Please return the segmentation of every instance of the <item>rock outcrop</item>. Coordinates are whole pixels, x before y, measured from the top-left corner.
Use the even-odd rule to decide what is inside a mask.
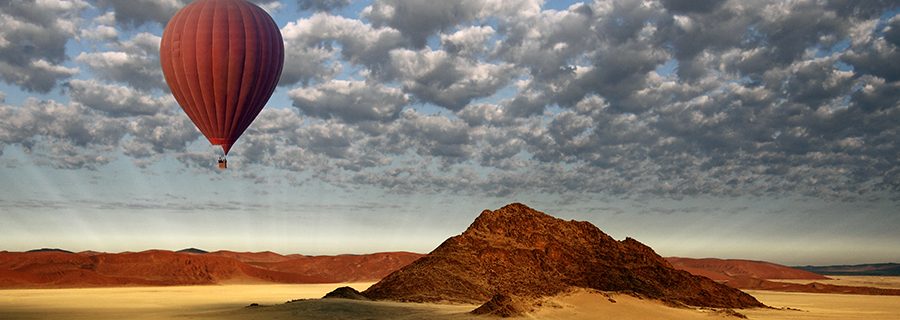
[[[361,300],[365,301],[370,299],[362,295],[360,292],[353,288],[348,286],[343,286],[345,287],[340,287],[326,294],[322,299],[340,299]]]
[[[494,211],[486,210],[461,234],[448,239],[428,255],[393,273],[363,292],[368,298],[422,302],[459,302],[480,304],[500,294],[526,298],[534,298],[558,294],[572,287],[590,288],[605,291],[627,292],[668,302],[707,307],[736,308],[757,307],[764,306],[751,296],[738,290],[675,268],[650,248],[631,238],[620,241],[615,240],[590,223],[581,221],[563,221],[516,202]]]

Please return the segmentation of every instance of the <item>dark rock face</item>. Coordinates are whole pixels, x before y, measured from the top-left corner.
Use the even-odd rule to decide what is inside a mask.
[[[516,202],[495,211],[485,210],[462,234],[448,239],[428,255],[393,273],[362,293],[368,298],[423,302],[449,302],[482,303],[500,293],[526,298],[555,295],[573,286],[608,291],[631,292],[651,298],[697,306],[731,308],[759,307],[763,305],[750,295],[699,276],[675,269],[650,248],[631,238],[616,241],[588,222],[560,220]]]

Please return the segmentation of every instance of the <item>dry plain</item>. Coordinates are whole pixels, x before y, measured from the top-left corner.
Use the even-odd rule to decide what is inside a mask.
[[[804,284],[812,282],[816,282],[826,284],[846,286],[855,286],[872,287],[890,289],[900,289],[900,276],[846,276],[840,275],[838,276],[827,276],[831,279],[823,280],[772,280],[774,281]]]
[[[362,290],[373,283],[284,285],[280,284],[109,288],[71,289],[40,289],[0,290],[0,319],[290,319],[485,319],[467,314],[476,306],[340,300],[310,300],[284,304],[287,300],[317,298],[339,286],[346,285]],[[753,296],[776,309],[738,310],[752,319],[837,319],[859,320],[900,319],[900,297],[828,294],[788,293],[768,291],[749,291]],[[568,294],[545,299],[541,307],[527,315],[528,319],[736,319],[711,310],[674,308],[655,301],[641,299],[622,294],[606,294],[584,290],[578,290]],[[873,285],[890,286],[900,281],[897,277],[853,277],[852,282]],[[261,307],[246,308],[250,303],[259,303]]]

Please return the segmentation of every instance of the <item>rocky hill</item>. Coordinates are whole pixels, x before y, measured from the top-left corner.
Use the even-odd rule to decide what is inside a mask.
[[[763,306],[755,298],[740,291],[675,268],[650,248],[631,238],[616,241],[588,222],[560,220],[521,204],[515,203],[494,211],[486,210],[461,234],[448,239],[428,255],[393,273],[363,292],[368,298],[423,302],[448,302],[482,303],[499,294],[530,298],[558,294],[572,287],[592,288],[597,290],[626,292],[675,303],[708,307],[739,308]]]

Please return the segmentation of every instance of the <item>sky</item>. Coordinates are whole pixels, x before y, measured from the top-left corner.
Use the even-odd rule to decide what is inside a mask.
[[[257,119],[230,150],[228,171],[213,168],[219,149],[208,144],[170,95],[159,66],[158,47],[165,23],[187,0],[19,0],[0,2],[0,220],[0,250],[21,251],[44,247],[115,252],[183,248],[313,254],[363,253],[401,250],[425,253],[465,229],[480,212],[517,201],[560,218],[589,221],[617,239],[633,237],[665,256],[740,258],[772,261],[793,265],[900,261],[900,1],[804,0],[620,0],[604,1],[476,0],[444,1],[408,0],[253,0],[272,15],[285,39],[285,66],[277,90]]]

